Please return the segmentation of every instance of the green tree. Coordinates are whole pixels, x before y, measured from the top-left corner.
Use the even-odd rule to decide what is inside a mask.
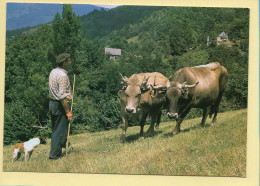
[[[124,38],[122,38],[118,36],[114,38],[113,38],[109,45],[111,48],[115,48],[124,49],[126,47],[127,43],[126,39]]]
[[[7,41],[6,52],[6,64],[5,95],[5,132],[4,134],[5,138],[4,143],[7,144],[19,141],[24,141],[38,134],[39,131],[34,128],[30,128],[33,126],[45,126],[48,122],[48,102],[45,101],[48,100],[48,73],[52,67],[48,61],[48,55],[50,50],[52,50],[50,39],[52,32],[50,26],[46,25],[43,25],[36,30],[33,34],[23,34],[20,38],[16,37]]]
[[[208,50],[210,61],[216,61],[220,62],[220,64],[226,67],[228,71],[229,75],[227,87],[225,92],[225,96],[229,102],[230,104],[231,109],[236,109],[245,108],[247,107],[248,85],[248,55],[246,54],[241,54],[238,49],[229,47],[224,46],[226,45],[221,45],[214,48],[211,48]]]
[[[174,24],[174,25],[170,31],[170,40],[169,40],[171,48],[171,54],[174,55],[181,55],[186,52],[190,49],[192,49],[196,47],[197,39],[196,33],[191,27],[189,24],[188,20],[183,20],[185,21],[180,21]]]
[[[62,18],[59,13],[57,13],[52,23],[53,33],[53,42],[52,40],[53,48],[53,52],[52,56],[53,56],[52,60],[55,61],[56,56],[60,54],[60,53],[67,52],[71,54],[71,58],[73,59],[75,58],[76,50],[81,38],[80,35],[80,27],[81,25],[79,16],[77,16],[74,11],[73,13],[72,5],[66,4],[64,4],[63,7]],[[72,63],[73,69],[75,68],[75,63]]]

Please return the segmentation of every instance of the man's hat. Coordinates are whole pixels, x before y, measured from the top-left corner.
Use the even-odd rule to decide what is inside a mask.
[[[62,63],[68,59],[69,57],[70,59],[70,54],[68,53],[63,53],[61,54],[57,57],[56,63],[58,63],[56,64]]]

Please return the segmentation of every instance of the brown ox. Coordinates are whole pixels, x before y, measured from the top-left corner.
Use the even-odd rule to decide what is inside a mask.
[[[225,67],[220,65],[218,62],[214,62],[207,65],[204,65],[192,67],[185,67],[177,71],[174,76],[173,80],[168,85],[168,89],[166,93],[168,108],[168,116],[172,119],[176,119],[176,126],[174,130],[173,129],[173,134],[176,134],[180,132],[180,125],[186,115],[187,115],[191,108],[199,108],[203,109],[203,115],[201,123],[201,126],[204,126],[207,117],[210,113],[210,118],[213,113],[215,114],[211,123],[215,125],[219,106],[225,88],[227,83],[228,77],[228,73]]]
[[[146,118],[150,113],[151,119],[151,123],[149,128],[147,132],[148,136],[154,132],[154,125],[156,122],[158,126],[159,125],[162,107],[166,99],[165,95],[166,87],[169,82],[168,78],[167,78],[160,73],[155,72],[153,73],[146,73],[134,74],[129,78],[125,77],[121,74],[124,85],[122,89],[118,92],[119,98],[120,96],[122,119],[123,124],[122,127],[122,132],[121,141],[125,142],[126,131],[128,126],[128,121],[134,118],[138,118],[140,121],[140,128],[141,126],[140,134],[140,138],[143,138],[143,130]]]

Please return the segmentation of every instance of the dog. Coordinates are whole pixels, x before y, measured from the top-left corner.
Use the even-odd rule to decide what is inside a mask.
[[[35,148],[40,144],[46,144],[46,139],[40,136],[39,136],[34,138],[33,138],[28,141],[23,143],[19,143],[15,144],[14,148],[13,149],[13,155],[12,162],[19,159],[21,155],[21,151],[25,153],[25,157],[24,160],[28,162]]]

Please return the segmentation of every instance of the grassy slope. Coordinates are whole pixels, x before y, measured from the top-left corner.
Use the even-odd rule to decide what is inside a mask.
[[[39,145],[29,162],[16,161],[13,165],[11,162],[11,156],[12,146],[5,146],[3,168],[4,171],[41,172],[53,172],[94,173],[136,174],[167,175],[189,175],[212,176],[246,176],[246,145],[247,123],[247,110],[241,110],[218,114],[218,124],[214,126],[209,126],[210,120],[207,120],[207,127],[203,128],[199,127],[200,118],[184,121],[181,127],[182,132],[175,136],[171,136],[170,134],[176,122],[168,122],[160,124],[160,129],[156,130],[155,135],[140,141],[138,139],[138,134],[141,127],[129,127],[127,133],[127,143],[123,144],[119,143],[120,129],[96,133],[87,133],[73,136],[69,139],[74,145],[75,151],[68,154],[68,158],[64,158],[54,161],[47,160],[50,147],[50,139],[47,145]],[[144,128],[147,130],[148,126]]]

